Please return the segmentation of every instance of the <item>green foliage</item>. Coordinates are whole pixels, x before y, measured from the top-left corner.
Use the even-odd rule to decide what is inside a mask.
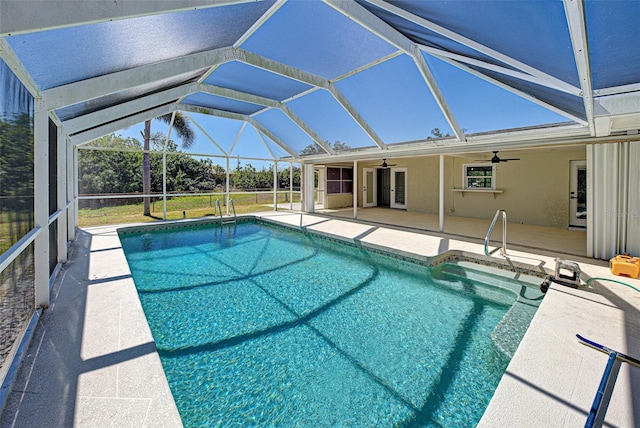
[[[293,181],[293,185],[294,189],[299,189],[301,185],[301,171],[299,167],[293,166],[292,171],[288,168],[284,169],[278,172],[278,189],[290,189],[290,171],[292,173]]]
[[[111,134],[104,137],[94,140],[85,146],[92,147],[109,148],[127,150],[142,150],[142,146],[138,140],[134,138],[124,138],[118,135]]]
[[[245,190],[268,190],[273,188],[273,170],[264,168],[259,171],[250,164],[245,165],[242,169],[239,165],[234,171],[231,177],[231,184],[233,188]]]
[[[15,243],[34,227],[34,168],[33,119],[28,113],[11,115],[4,113],[0,119],[0,254]]]
[[[192,147],[196,139],[196,135],[189,120],[184,115],[176,111],[173,123],[173,129],[182,142],[182,147],[186,149]],[[171,123],[172,113],[157,117],[156,119],[168,125]]]
[[[440,138],[445,138],[452,137],[452,135],[448,132],[447,132],[443,134],[441,130],[439,128],[435,128],[431,130],[431,132],[432,136],[428,136],[427,139]],[[462,132],[464,133],[468,130],[466,128],[462,128]]]
[[[231,186],[233,190],[258,191],[272,190],[274,178],[273,175],[273,169],[264,167],[260,170],[258,170],[250,164],[240,168],[239,164],[231,175]],[[278,189],[289,189],[290,185],[290,172],[289,167],[278,171],[277,178],[277,183]],[[301,183],[300,179],[301,173],[299,167],[293,167],[293,188],[299,188]]]
[[[449,137],[451,136],[450,133],[443,134],[439,128],[435,128],[431,130],[431,134],[434,135],[432,136],[438,138]],[[430,139],[433,137],[429,136],[428,139]]]
[[[132,138],[125,138],[111,134],[92,143],[93,147],[107,147],[117,149],[130,150],[126,151],[79,150],[79,192],[84,195],[117,194],[125,194],[140,193],[142,189],[142,164],[143,156],[141,143],[137,140]],[[176,143],[170,140],[167,146],[167,192],[180,193],[204,191],[210,191],[224,184],[224,174],[220,174],[220,167],[212,165],[211,159],[197,159],[179,151]],[[162,153],[151,153],[149,157],[151,168],[151,193],[162,193],[163,159]],[[117,204],[123,201],[112,200],[111,204]],[[156,141],[165,141],[162,137]]]
[[[142,153],[123,151],[79,150],[78,166],[79,180],[79,194],[86,194],[135,193],[141,189],[141,171]],[[140,143],[136,140],[130,138],[126,139],[111,134],[93,142],[91,146],[100,147],[107,147],[117,149],[141,149]]]
[[[302,149],[299,154],[302,155],[326,154],[325,150],[315,143],[311,143]],[[352,148],[348,144],[340,141],[335,141],[332,145],[325,141],[328,145],[332,147],[336,152],[349,150]]]
[[[142,164],[143,158],[142,143],[134,138],[124,138],[118,135],[111,134],[93,142],[91,147],[109,148],[110,150],[79,149],[78,169],[79,173],[79,195],[126,194],[142,193]],[[226,187],[226,170],[208,158],[199,159],[180,151],[176,143],[170,140],[167,145],[166,162],[166,193],[224,192]],[[269,168],[258,170],[250,164],[241,167],[239,163],[230,176],[231,191],[273,190],[273,170]],[[163,160],[163,153],[150,152],[149,157],[151,176],[150,193],[162,194]],[[135,199],[106,199],[99,202],[94,200],[87,202],[93,208],[118,205],[125,203],[136,203]],[[290,172],[289,167],[278,172],[278,189],[288,189],[290,184],[289,178]],[[300,167],[293,167],[293,188],[300,188]],[[156,135],[150,140],[164,143],[164,136]]]

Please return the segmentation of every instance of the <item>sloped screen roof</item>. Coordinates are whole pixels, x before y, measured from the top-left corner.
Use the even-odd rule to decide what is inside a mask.
[[[599,107],[603,96],[638,98],[640,90],[640,32],[636,31],[640,8],[638,1],[488,1],[402,1],[360,0],[223,2],[204,6],[195,0],[184,0],[160,10],[137,3],[142,12],[130,17],[118,15],[122,6],[105,2],[105,8],[115,8],[114,17],[89,20],[69,6],[67,23],[30,29],[26,19],[21,32],[0,34],[11,52],[2,54],[14,69],[22,70],[63,124],[76,143],[125,127],[142,112],[164,113],[175,110],[216,116],[248,125],[283,157],[297,156],[311,145],[320,152],[333,155],[332,145],[338,141],[350,148],[375,152],[400,143],[427,141],[437,134],[457,143],[473,140],[474,134],[563,123],[585,130],[585,136],[595,136],[595,114],[616,115],[610,108]],[[11,2],[12,8],[32,8],[34,14],[41,13],[47,2]],[[223,128],[206,130],[214,139],[229,140]],[[620,114],[639,114],[626,108]],[[633,103],[608,102],[607,106]]]
[[[272,2],[258,2],[217,8],[179,12],[82,25],[73,27],[13,36],[8,40],[23,62],[24,66],[42,90],[107,74],[198,52],[232,45],[268,8]]]

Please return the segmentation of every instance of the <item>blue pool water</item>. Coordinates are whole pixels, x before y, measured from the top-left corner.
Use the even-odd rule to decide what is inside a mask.
[[[319,237],[255,223],[241,223],[236,226],[194,226],[161,231],[122,233],[121,241],[184,426],[419,426],[472,426],[479,421],[509,361],[491,340],[492,332],[516,300],[516,293],[445,274],[440,270],[370,252]]]

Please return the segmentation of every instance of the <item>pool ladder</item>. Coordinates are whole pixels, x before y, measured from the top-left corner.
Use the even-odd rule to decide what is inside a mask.
[[[222,211],[219,199],[216,199],[216,204],[217,210],[219,213],[221,224],[235,224],[237,218],[236,214],[235,205],[233,199],[229,199],[229,201],[231,205],[233,213],[233,218],[225,221],[223,217]]]
[[[492,255],[495,251],[500,250],[500,254],[507,257],[506,240],[507,214],[505,210],[499,209],[496,213],[485,237],[484,244],[484,252],[486,256]],[[502,246],[496,248],[492,251],[488,251],[489,238],[500,215],[502,213]]]

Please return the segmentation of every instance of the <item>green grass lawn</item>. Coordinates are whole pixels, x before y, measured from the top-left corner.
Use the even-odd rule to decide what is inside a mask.
[[[151,216],[143,216],[143,203],[99,208],[83,208],[79,210],[79,227],[86,227],[113,224],[119,224],[157,221],[163,218],[163,203],[161,199],[157,199],[151,206]],[[225,199],[224,194],[210,196],[192,196],[174,197],[167,200],[167,220],[183,219],[183,214],[188,218],[199,218],[209,216],[219,215],[215,208],[215,200],[219,199],[223,214],[226,215]],[[256,193],[252,194],[232,195],[234,201],[237,214],[243,214],[271,210],[273,202],[273,193]],[[278,203],[288,203],[288,194],[280,193],[278,197]],[[295,203],[300,201],[300,195],[294,192],[293,198]]]
[[[34,220],[33,213],[23,212],[14,212],[12,215],[6,212],[0,212],[0,254],[2,254],[32,229]]]

